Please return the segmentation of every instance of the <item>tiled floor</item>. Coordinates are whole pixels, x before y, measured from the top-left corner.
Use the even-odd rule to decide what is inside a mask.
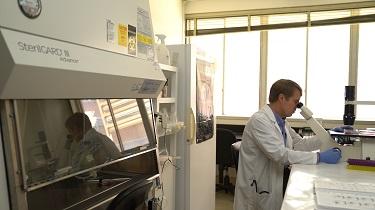
[[[231,192],[225,193],[225,191],[223,190],[216,192],[215,205],[215,210],[232,210],[233,208],[233,201],[234,197],[233,193],[229,193]]]
[[[230,192],[226,193],[225,192],[224,190],[220,190],[216,192],[215,201],[215,210],[233,210],[234,192]],[[235,168],[229,168],[230,183],[233,185],[236,183],[235,176],[236,178],[236,173]],[[218,182],[218,172],[217,170],[216,182],[217,184]]]

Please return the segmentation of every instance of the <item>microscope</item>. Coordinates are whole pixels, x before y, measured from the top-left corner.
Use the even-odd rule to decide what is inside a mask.
[[[323,128],[323,127],[313,116],[313,115],[312,111],[305,106],[304,107],[303,103],[300,103],[296,106],[301,110],[300,113],[305,119],[308,125],[319,139],[321,140],[322,144],[320,150],[325,150],[334,147],[338,147],[342,152],[342,160],[346,161],[349,158],[355,158],[359,159],[361,156],[361,149],[360,145],[356,142],[351,142],[351,144],[346,144],[338,143],[335,139],[331,137],[330,132]]]

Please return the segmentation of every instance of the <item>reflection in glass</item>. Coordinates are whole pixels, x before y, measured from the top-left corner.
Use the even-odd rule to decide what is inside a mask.
[[[113,100],[119,103],[127,101],[132,106],[126,107],[114,105],[115,109],[111,110],[109,115],[105,115],[101,107],[111,105],[110,99],[86,100],[10,100],[1,102],[1,121],[13,129],[3,129],[3,141],[8,148],[13,148],[5,153],[11,196],[16,202],[15,209],[41,210],[84,209],[106,209],[113,198],[122,191],[126,191],[144,180],[150,180],[156,178],[159,172],[156,145],[152,120],[150,100]],[[121,127],[122,121],[121,117],[112,118],[113,114],[123,112],[125,116],[133,116],[131,112],[125,111],[135,107],[140,117],[139,126],[144,128],[137,131],[143,139],[148,139],[147,143],[143,140],[139,147],[125,151],[116,146],[117,137],[120,132],[115,130]],[[113,124],[114,135],[110,137],[109,122]],[[137,137],[129,137],[125,140],[132,139],[136,141]],[[146,107],[144,102],[149,102]],[[122,141],[117,145],[122,145]]]
[[[141,115],[140,110],[135,99],[112,99],[108,100],[104,99],[98,100],[81,100],[85,114],[92,113],[92,115],[103,125],[103,129],[107,135],[111,138],[119,149],[127,154],[129,150],[144,146],[149,146],[150,142],[147,136],[144,124]],[[151,121],[152,119],[150,101],[148,100],[144,100],[146,107],[148,119]],[[115,117],[113,121],[112,115]]]
[[[67,143],[65,149],[67,149],[71,160],[70,164],[73,170],[73,171],[77,171],[93,167],[107,162],[119,158],[121,154],[111,139],[95,130],[92,126],[91,122],[88,116],[83,113],[77,112],[70,116],[66,121],[65,126],[68,131],[68,136]]]
[[[145,126],[144,126],[139,108],[135,99],[112,99],[110,100],[114,114],[114,117],[118,128],[119,134],[121,138],[121,142],[124,147],[125,151],[133,149],[142,146],[146,146],[150,144],[146,134]],[[146,102],[147,114],[151,120],[151,111],[150,104]]]
[[[119,143],[115,129],[113,124],[112,119],[106,99],[84,99],[86,100],[81,100],[81,104],[85,114],[89,117],[92,123],[92,126],[99,132],[107,136],[113,141],[117,148],[121,151],[121,147]]]
[[[147,152],[132,158],[123,160],[114,164],[110,168],[105,167],[97,171],[97,177],[89,179],[82,179],[81,176],[74,176],[27,193],[27,204],[29,210],[44,210],[81,209],[107,209],[108,205],[111,201],[110,198],[116,196],[117,194],[130,188],[143,180],[148,178],[158,173],[157,164],[155,153],[151,152]],[[98,207],[92,208],[93,206],[98,204],[108,198],[109,203],[104,202]]]
[[[16,105],[16,113],[18,114],[16,117],[18,124],[18,131],[21,142],[24,165],[27,176],[27,180],[26,181],[28,185],[36,184],[53,178],[57,169],[68,166],[68,158],[64,149],[65,142],[67,134],[64,124],[65,119],[72,113],[69,101],[57,100],[17,100]]]
[[[41,184],[71,175],[83,178],[95,178],[99,169],[88,171],[94,167],[108,165],[113,160],[155,147],[155,138],[147,136],[145,125],[141,116],[140,109],[135,99],[115,99],[111,100],[101,99],[76,101],[62,100],[15,100],[15,107],[18,138],[22,155],[21,161],[24,173],[23,179],[26,188],[30,187],[39,188]],[[142,115],[151,124],[152,118],[150,101],[145,99],[147,114]],[[114,114],[113,116],[110,111],[108,105],[109,100]],[[71,110],[82,110],[75,113]]]

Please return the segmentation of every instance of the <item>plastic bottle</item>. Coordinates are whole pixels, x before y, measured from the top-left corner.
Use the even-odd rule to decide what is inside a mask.
[[[157,37],[160,42],[160,44],[157,44],[156,47],[157,61],[160,63],[170,65],[170,58],[169,51],[165,45],[165,41],[166,35],[162,34],[156,34]]]
[[[164,133],[165,134],[169,132],[170,134],[170,128],[168,126],[170,123],[169,115],[167,110],[165,109],[167,108],[163,108],[160,113],[161,121],[161,127]]]

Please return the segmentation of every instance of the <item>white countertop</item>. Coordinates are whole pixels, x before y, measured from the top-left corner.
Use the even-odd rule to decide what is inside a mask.
[[[349,182],[362,183],[364,184],[369,183],[375,184],[375,172],[371,172],[355,170],[350,170],[346,169],[347,162],[342,162],[338,164],[327,164],[321,163],[318,165],[305,165],[297,164],[293,165],[284,199],[281,210],[312,210],[317,209],[316,205],[314,192],[313,185],[313,181],[318,178],[322,180],[331,181]]]

